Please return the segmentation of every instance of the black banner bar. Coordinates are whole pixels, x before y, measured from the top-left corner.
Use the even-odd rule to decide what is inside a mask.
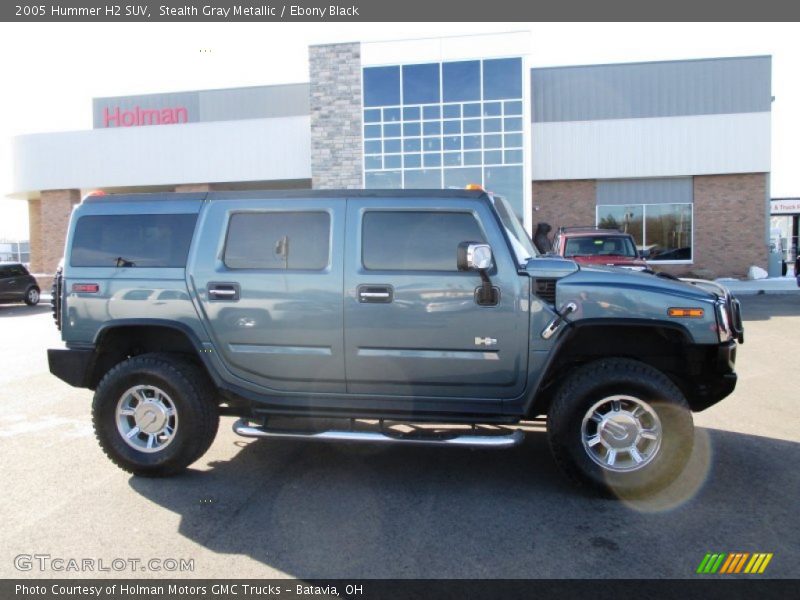
[[[800,3],[783,0],[672,0],[665,2],[634,0],[571,0],[563,3],[550,0],[458,0],[433,2],[429,0],[305,0],[270,2],[266,0],[247,2],[212,0],[156,1],[140,0],[124,3],[107,0],[12,0],[0,2],[0,20],[14,22],[329,22],[424,21],[432,22],[581,21],[706,21],[795,21],[800,19]]]
[[[348,580],[147,580],[76,579],[50,580],[0,580],[0,599],[67,600],[85,599],[108,600],[173,600],[187,598],[202,600],[307,599],[340,598],[348,600],[408,600],[417,599],[458,600],[492,598],[507,600],[538,598],[589,598],[593,600],[660,599],[691,600],[732,600],[756,597],[760,600],[795,598],[798,580],[776,580],[756,579],[751,576],[722,578],[698,576],[697,579],[673,580]]]

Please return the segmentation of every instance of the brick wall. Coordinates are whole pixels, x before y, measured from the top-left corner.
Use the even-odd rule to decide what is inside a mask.
[[[32,272],[37,273],[41,273],[42,246],[41,223],[41,199],[28,199],[29,228],[30,256],[30,267]]]
[[[655,265],[655,269],[681,276],[693,275],[706,278],[729,277],[745,277],[750,266],[756,265],[766,269],[768,248],[765,239],[767,178],[765,173],[698,176],[693,177],[694,213],[694,263],[687,265]],[[535,232],[537,222],[548,222],[552,227],[595,224],[596,187],[594,179],[533,182],[533,223]]]
[[[310,87],[312,187],[316,189],[357,189],[362,187],[362,135],[360,43],[346,43],[314,46],[309,47],[309,57],[311,78]]]
[[[765,237],[766,225],[766,208],[767,178],[765,173],[701,176],[694,176],[694,270],[707,270],[716,277],[725,276],[744,277],[752,264],[766,269],[768,249]]]
[[[559,226],[569,226],[594,225],[596,216],[596,185],[595,180],[565,180],[561,181],[533,181],[532,204],[534,208],[532,221],[534,234],[539,222],[549,223],[553,228],[551,238]]]
[[[39,201],[29,201],[29,208],[31,247],[31,269],[34,273],[45,274],[50,274],[54,273],[63,255],[65,240],[72,208],[81,201],[79,189],[69,190],[48,190],[42,191]],[[44,286],[40,281],[43,290]]]
[[[176,185],[174,191],[180,193],[187,193],[208,192],[212,190],[212,185],[207,183],[200,183],[196,184],[180,184]]]

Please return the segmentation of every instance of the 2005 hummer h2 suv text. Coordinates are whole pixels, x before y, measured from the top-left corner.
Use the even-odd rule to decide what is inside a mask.
[[[115,464],[137,475],[162,476],[177,473],[198,459],[213,443],[220,415],[238,416],[233,429],[242,436],[500,447],[516,445],[524,434],[514,423],[546,415],[549,442],[556,461],[571,478],[606,491],[639,495],[665,487],[681,473],[693,446],[692,411],[701,411],[733,392],[735,350],[743,335],[738,302],[717,285],[607,267],[580,267],[571,260],[539,256],[506,200],[481,191],[391,191],[231,192],[90,197],[75,209],[70,223],[63,268],[54,281],[53,309],[67,349],[49,349],[50,371],[69,384],[94,390],[93,422],[100,445]]]

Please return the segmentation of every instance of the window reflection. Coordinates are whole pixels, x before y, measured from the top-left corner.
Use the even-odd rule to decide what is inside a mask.
[[[481,83],[480,78],[480,61],[462,61],[460,62],[448,62],[442,63],[442,83],[443,101],[448,102],[456,102],[480,100]]]
[[[385,106],[396,105],[400,104],[400,68],[395,66],[379,67],[364,68],[363,73],[364,103],[365,107]]]
[[[440,88],[439,73],[439,66],[436,62],[432,64],[408,65],[403,66],[403,104],[418,104],[437,103],[440,101],[439,92]]]
[[[650,261],[692,261],[692,205],[685,203],[676,204],[608,205],[599,205],[597,209],[597,225],[604,228],[618,229],[632,234],[645,258]]]
[[[368,67],[363,70],[365,185],[369,188],[461,187],[470,183],[476,183],[507,198],[521,221],[523,213],[523,146],[522,61],[519,57],[378,67]]]

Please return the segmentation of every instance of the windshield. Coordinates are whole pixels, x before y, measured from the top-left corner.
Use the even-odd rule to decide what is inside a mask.
[[[624,236],[615,236],[603,235],[593,236],[589,235],[570,238],[566,241],[564,257],[587,256],[621,256],[633,258],[637,258],[637,251],[630,237]]]
[[[499,196],[490,195],[498,215],[511,242],[517,261],[520,266],[525,266],[529,259],[538,256],[538,253],[534,247],[530,238],[521,223],[516,217],[507,201],[503,198]]]

